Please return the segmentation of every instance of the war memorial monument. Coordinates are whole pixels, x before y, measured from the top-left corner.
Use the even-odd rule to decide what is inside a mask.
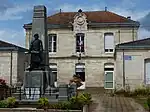
[[[30,44],[30,46],[29,50],[26,55],[29,55],[30,59],[30,66],[27,68],[26,69],[24,73],[24,81],[22,85],[18,86],[16,91],[17,92],[13,93],[14,98],[15,96],[19,102],[36,102],[40,99],[38,98],[44,97],[48,98],[50,102],[55,102],[68,100],[68,99],[76,94],[76,86],[75,84],[71,85],[65,84],[59,84],[58,87],[55,87],[54,84],[55,78],[54,80],[54,75],[49,67],[49,58],[48,45],[47,28],[47,24],[46,19],[47,21],[46,7],[42,5],[38,5],[40,6],[34,6],[33,14],[32,27],[32,36],[33,38]]]

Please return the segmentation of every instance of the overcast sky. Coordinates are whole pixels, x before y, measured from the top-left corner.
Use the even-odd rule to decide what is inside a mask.
[[[150,20],[149,16],[145,16],[150,12],[150,0],[101,0],[0,0],[1,1],[0,8],[0,39],[6,41],[13,43],[17,45],[24,46],[25,42],[25,32],[23,28],[23,25],[32,21],[32,16],[33,6],[36,5],[44,5],[46,6],[48,11],[48,15],[55,14],[53,13],[59,12],[60,8],[63,11],[77,11],[81,8],[84,11],[91,11],[104,10],[106,6],[110,12],[111,11],[118,14],[126,17],[130,15],[133,20],[140,20],[143,18]],[[150,33],[147,29],[140,28],[139,34],[139,38],[141,38],[150,37]]]

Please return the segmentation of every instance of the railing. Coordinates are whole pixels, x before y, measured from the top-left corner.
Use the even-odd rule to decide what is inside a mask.
[[[17,87],[15,91],[13,91],[12,96],[18,97],[19,100],[37,100],[43,96],[44,94],[43,90],[41,89],[43,88],[37,87],[28,87],[21,89],[23,88],[19,87],[18,88]],[[46,94],[50,96],[54,94],[54,90],[50,88],[50,89],[45,91],[46,93]]]
[[[46,89],[44,92],[41,87],[30,87],[20,88],[22,87],[13,88],[13,91],[11,95],[15,97],[19,100],[37,100],[42,97],[47,97],[49,99],[57,100],[61,100],[62,97],[62,100],[64,96],[65,97],[68,99],[71,98],[71,97],[76,95],[76,90],[75,86],[66,87],[68,86],[64,87],[52,88]]]

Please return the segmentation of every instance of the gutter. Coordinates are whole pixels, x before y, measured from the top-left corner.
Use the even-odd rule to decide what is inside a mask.
[[[88,25],[88,27],[109,27],[107,26],[112,27],[139,27],[140,25],[140,23],[138,22],[133,22],[129,23],[131,22],[120,23],[114,22],[116,23],[93,23],[89,22]],[[68,23],[69,24],[49,24],[48,22],[47,27],[48,29],[53,28],[70,28],[74,26]],[[26,29],[32,29],[32,23],[30,24],[24,24],[23,28]]]
[[[0,50],[12,50],[17,51],[19,49],[16,47],[0,47]]]
[[[124,48],[123,51],[123,87],[125,91],[125,65],[124,52]]]

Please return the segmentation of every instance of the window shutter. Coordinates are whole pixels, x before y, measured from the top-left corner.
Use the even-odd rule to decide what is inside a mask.
[[[105,49],[114,49],[114,37],[112,33],[107,33],[109,34],[105,34]]]

